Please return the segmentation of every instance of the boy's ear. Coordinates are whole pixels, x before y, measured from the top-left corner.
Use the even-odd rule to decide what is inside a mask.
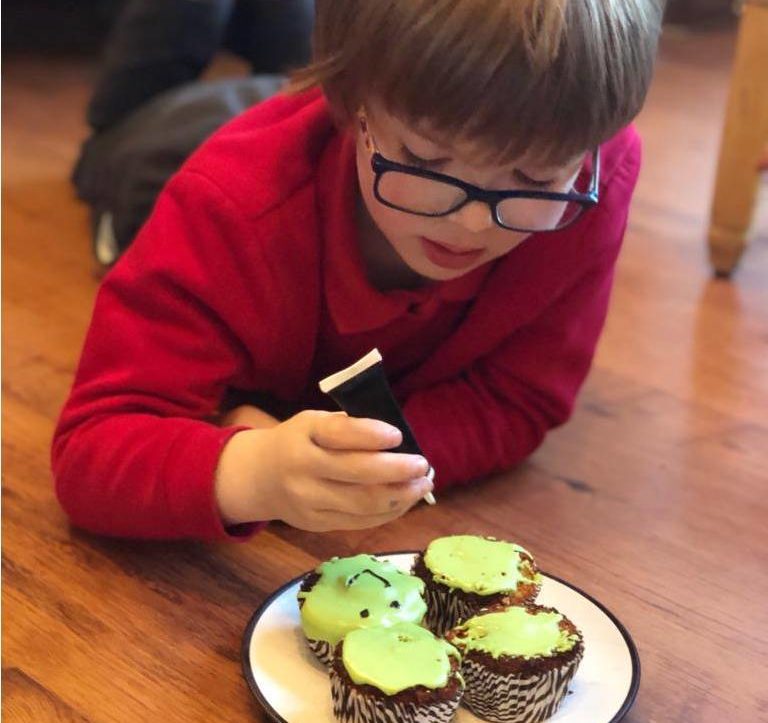
[[[367,118],[363,109],[360,109],[357,113],[357,118],[360,130],[362,134],[366,150],[370,152],[372,151],[372,143],[368,127]]]

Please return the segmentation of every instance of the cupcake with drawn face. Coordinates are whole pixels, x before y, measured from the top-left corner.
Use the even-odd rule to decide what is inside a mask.
[[[321,662],[327,665],[332,661],[334,648],[350,630],[379,626],[386,627],[405,622],[420,624],[425,616],[424,584],[422,580],[400,570],[391,563],[366,554],[343,558],[334,558],[321,564],[302,581],[298,595],[302,628],[311,649]]]
[[[477,613],[480,609],[494,605],[526,604],[534,601],[541,587],[541,576],[532,555],[519,545],[489,537],[466,535],[439,537],[430,543],[424,552],[418,555],[414,563],[413,573],[424,581],[428,610],[425,624],[436,634],[441,635],[462,621]]]

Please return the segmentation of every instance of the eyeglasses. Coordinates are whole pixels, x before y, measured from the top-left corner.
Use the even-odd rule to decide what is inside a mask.
[[[381,154],[369,129],[365,115],[360,113],[359,120],[368,148],[372,151],[371,163],[374,174],[374,197],[388,207],[414,215],[430,217],[442,217],[455,213],[470,202],[479,201],[488,205],[494,222],[503,229],[530,233],[560,230],[576,221],[584,211],[597,205],[599,198],[599,181],[600,159],[599,146],[591,155],[591,172],[583,167],[569,192],[560,192],[537,190],[489,190],[478,187],[451,176],[389,160]]]

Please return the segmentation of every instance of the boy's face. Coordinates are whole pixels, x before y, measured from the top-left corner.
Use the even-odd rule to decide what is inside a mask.
[[[507,230],[496,225],[487,204],[472,201],[452,214],[433,218],[414,215],[385,206],[376,199],[373,190],[375,175],[371,167],[371,151],[361,130],[357,129],[357,168],[362,197],[369,216],[408,268],[429,280],[448,280],[457,278],[480,266],[504,255],[525,240],[531,233]],[[476,165],[477,149],[465,142],[459,142],[448,147],[431,138],[428,129],[413,129],[377,106],[368,106],[366,116],[370,134],[375,140],[377,150],[386,158],[408,165],[424,168],[455,177],[482,188],[504,190],[514,189],[565,190],[575,178],[581,165],[581,158],[563,167],[545,167],[523,159],[515,163],[502,166]],[[546,185],[540,185],[544,181],[552,181]]]

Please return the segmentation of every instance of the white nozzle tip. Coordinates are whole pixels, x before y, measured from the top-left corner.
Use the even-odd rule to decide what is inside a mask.
[[[342,370],[326,377],[319,382],[319,387],[322,392],[327,394],[338,386],[359,374],[375,364],[381,362],[382,358],[380,352],[374,348],[370,352],[353,364]]]

